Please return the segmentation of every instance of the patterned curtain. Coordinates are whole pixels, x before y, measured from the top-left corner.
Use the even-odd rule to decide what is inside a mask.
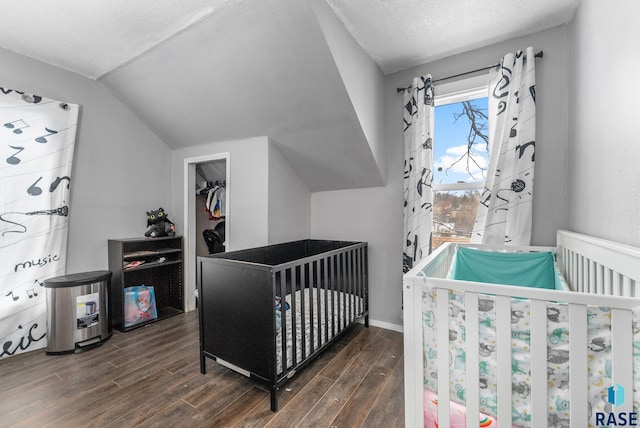
[[[0,87],[0,148],[3,152],[0,165],[0,299],[0,359],[24,352],[42,348],[46,345],[46,300],[43,285],[45,279],[65,274],[71,173],[79,106],[60,102]]]
[[[489,143],[490,159],[486,182],[481,199],[472,237],[472,242],[488,244],[530,245],[531,235],[535,153],[535,118],[536,114],[535,95],[535,56],[533,48],[529,47],[526,52],[509,53],[503,58],[500,68],[491,72],[489,90]]]
[[[412,86],[405,90],[403,96],[404,144],[404,235],[405,241],[403,259],[403,272],[407,272],[424,256],[428,255],[431,251],[432,215],[433,192],[432,188],[433,176],[433,142],[434,116],[434,95],[431,76],[427,75],[418,78],[414,78]]]

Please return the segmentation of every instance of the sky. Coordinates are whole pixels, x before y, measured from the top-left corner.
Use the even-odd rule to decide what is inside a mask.
[[[454,114],[463,112],[461,103],[454,103],[435,107],[434,154],[434,183],[438,184],[447,183],[481,181],[485,179],[481,170],[471,163],[472,168],[470,169],[472,176],[466,171],[467,161],[463,159],[452,167],[451,166],[467,149],[467,137],[470,125],[466,117],[462,117],[455,122]],[[474,160],[482,167],[487,169],[489,155],[486,149],[486,144],[476,144]],[[474,100],[475,104],[481,108],[487,109],[487,98]]]

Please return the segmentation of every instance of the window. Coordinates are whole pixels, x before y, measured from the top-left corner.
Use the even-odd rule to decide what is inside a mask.
[[[487,92],[486,76],[479,77],[447,85],[440,85],[436,88],[435,107],[434,151],[434,175],[433,232],[432,245],[433,249],[446,242],[466,242],[470,240],[488,167],[489,159],[488,145]],[[454,84],[459,87],[461,83],[465,88],[456,90]]]

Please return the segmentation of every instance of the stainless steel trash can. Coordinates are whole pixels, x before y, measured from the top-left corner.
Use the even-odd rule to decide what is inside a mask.
[[[44,280],[44,285],[46,292],[47,314],[47,354],[62,354],[78,352],[100,345],[112,335],[110,303],[110,284],[112,275],[111,271],[95,271],[61,276]]]

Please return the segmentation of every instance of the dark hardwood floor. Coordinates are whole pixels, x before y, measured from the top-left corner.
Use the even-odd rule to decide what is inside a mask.
[[[270,411],[269,393],[247,378],[207,359],[207,374],[200,374],[197,311],[183,314],[125,333],[114,331],[113,336],[101,346],[83,353],[58,356],[47,356],[43,349],[0,360],[0,426],[15,427],[170,427],[404,427],[403,375],[403,334],[374,327],[356,326],[282,388],[279,394],[280,409],[276,414]]]

